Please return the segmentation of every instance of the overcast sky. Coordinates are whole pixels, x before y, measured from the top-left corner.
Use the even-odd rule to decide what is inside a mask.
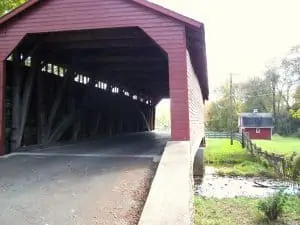
[[[237,80],[244,80],[252,76],[258,76],[262,74],[267,63],[274,57],[284,56],[291,47],[300,43],[300,0],[151,0],[154,2],[162,5],[184,14],[204,23],[206,30],[206,36],[209,78],[211,90],[228,78],[229,72],[238,73],[235,78]]]

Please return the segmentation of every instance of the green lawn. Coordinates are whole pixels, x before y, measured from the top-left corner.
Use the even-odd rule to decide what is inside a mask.
[[[211,164],[213,166],[218,168],[219,175],[249,176],[272,176],[271,170],[262,165],[263,164],[258,163],[256,159],[247,153],[245,149],[242,149],[241,145],[238,141],[234,141],[234,145],[230,145],[230,139],[207,139],[207,147],[205,150],[205,160],[207,165]]]
[[[300,154],[300,138],[284,137],[278,136],[276,135],[272,137],[272,140],[255,140],[254,143],[255,143],[264,150],[275,153],[289,155],[294,152],[295,152]]]
[[[271,225],[288,224],[300,224],[300,197],[289,197],[288,203],[283,216],[280,220],[274,223],[270,223],[258,210],[256,206],[259,200],[257,199],[243,198],[221,199],[212,199],[214,198],[205,199],[200,197],[196,197],[195,200],[196,213],[195,218],[195,224],[198,225],[266,225],[273,224]]]

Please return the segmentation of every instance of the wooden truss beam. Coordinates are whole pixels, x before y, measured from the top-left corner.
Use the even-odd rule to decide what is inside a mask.
[[[81,41],[104,40],[117,40],[130,39],[149,38],[146,33],[144,33],[141,29],[137,28],[120,28],[116,29],[112,29],[92,30],[88,31],[60,32],[56,32],[45,34],[39,35],[42,39],[45,42],[50,43],[54,43],[76,41]]]
[[[109,39],[107,40],[99,40],[93,41],[95,40],[87,41],[73,41],[65,43],[44,43],[46,44],[48,49],[58,49],[62,50],[77,49],[90,49],[94,50],[97,49],[118,48],[139,48],[152,47],[156,47],[156,44],[152,42],[148,39],[137,39],[121,40],[123,39],[117,40],[113,40]]]

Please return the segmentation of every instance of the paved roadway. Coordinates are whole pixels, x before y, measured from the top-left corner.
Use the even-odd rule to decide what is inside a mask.
[[[169,138],[167,134],[141,133],[117,137],[99,141],[87,142],[59,147],[53,147],[46,149],[20,153],[9,157],[0,159],[0,225],[84,225],[103,224],[111,225],[116,224],[121,225],[136,224],[146,195],[145,187],[149,186],[153,156],[160,155]]]

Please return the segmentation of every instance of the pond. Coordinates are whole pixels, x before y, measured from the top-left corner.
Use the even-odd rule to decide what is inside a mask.
[[[195,179],[195,194],[205,197],[222,198],[246,197],[257,198],[265,197],[270,195],[281,189],[284,189],[286,193],[293,194],[300,194],[300,187],[289,183],[270,179],[255,177],[256,178],[240,177],[223,177],[216,174],[216,168],[212,167],[206,167],[204,177]]]

